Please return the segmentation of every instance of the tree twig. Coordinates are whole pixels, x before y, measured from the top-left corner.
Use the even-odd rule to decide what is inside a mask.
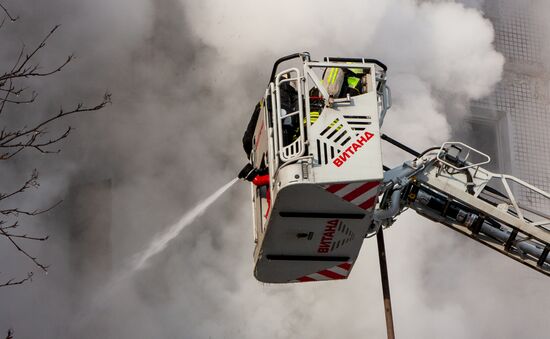
[[[86,107],[81,103],[77,105],[74,109],[67,111],[60,109],[59,113],[39,123],[33,127],[10,132],[3,131],[0,135],[0,148],[8,149],[9,148],[15,148],[15,151],[6,151],[6,153],[0,155],[0,160],[5,160],[10,158],[25,148],[33,148],[43,153],[56,153],[59,151],[53,151],[45,150],[44,147],[54,144],[67,137],[71,131],[70,127],[62,134],[54,138],[43,141],[39,141],[39,138],[46,133],[44,127],[56,120],[58,120],[64,117],[75,114],[100,110],[111,103],[111,93],[106,93],[101,102],[94,106]]]
[[[19,19],[19,16],[13,16],[8,10],[2,3],[0,3],[0,7],[6,15],[11,21],[15,21]]]
[[[95,105],[89,106],[81,102],[66,112],[62,107],[57,113],[51,114],[27,126],[12,128],[4,125],[0,127],[0,161],[10,159],[24,150],[33,149],[41,153],[58,153],[61,149],[52,149],[51,146],[68,137],[72,130],[70,126],[50,136],[48,129],[57,121],[71,115],[99,110],[111,103],[111,94],[107,92],[101,101]],[[38,95],[34,91],[29,94],[24,83],[26,79],[37,77],[46,77],[59,72],[75,58],[72,54],[55,67],[49,67],[44,70],[36,59],[38,54],[46,45],[48,41],[60,26],[56,25],[50,30],[34,48],[28,50],[26,45],[22,44],[15,62],[9,65],[8,70],[0,75],[0,118],[10,105],[26,105],[34,103]],[[0,193],[0,217],[4,217],[0,222],[0,237],[6,238],[16,249],[33,262],[33,264],[47,273],[48,266],[41,263],[38,258],[30,254],[22,245],[27,241],[46,241],[50,235],[41,236],[29,235],[22,230],[18,232],[14,231],[19,228],[19,219],[22,215],[33,216],[48,212],[59,205],[60,201],[45,209],[27,210],[19,207],[7,208],[3,206],[13,198],[30,188],[39,186],[37,169],[35,169],[27,180],[15,190],[7,193]],[[13,278],[3,283],[0,283],[0,287],[18,285],[22,284],[32,279],[33,272],[29,272],[26,278],[20,279]],[[18,20],[19,16],[13,16],[0,0],[0,11],[6,14],[0,24],[0,29],[8,17],[12,21]],[[9,330],[7,338],[12,338],[13,331]]]
[[[5,287],[9,286],[20,285],[26,282],[27,281],[32,281],[33,273],[34,272],[29,272],[25,278],[17,280],[14,278],[12,278],[5,282],[1,284],[0,283],[0,287]],[[11,329],[8,333],[8,337],[6,338],[12,338],[10,337]]]
[[[14,191],[10,193],[4,194],[0,193],[0,201],[7,199],[15,195],[23,192],[27,189],[31,187],[38,187],[39,185],[37,180],[38,178],[38,172],[35,168],[32,172],[30,177],[28,178],[24,184]]]
[[[21,247],[19,245],[4,229],[0,228],[0,234],[4,236],[11,242],[14,247],[33,262],[34,264],[45,272],[47,272],[48,266],[41,264],[36,257],[34,257],[31,255]]]
[[[27,65],[39,51],[45,47],[48,40],[53,34],[61,25],[55,25],[50,31],[36,47],[32,50],[30,54],[26,54],[24,58],[22,58],[24,51],[25,45],[23,45],[21,49],[20,54],[16,63],[13,68],[9,71],[0,76],[0,83],[6,80],[20,77],[41,76],[46,76],[58,72],[75,57],[73,55],[69,55],[67,59],[59,66],[51,71],[49,71],[42,73],[36,71],[39,69],[39,64],[34,65],[26,67]]]

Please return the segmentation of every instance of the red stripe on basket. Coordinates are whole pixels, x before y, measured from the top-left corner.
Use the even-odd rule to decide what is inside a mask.
[[[352,265],[349,263],[344,263],[337,266],[345,270],[349,271],[351,269]]]
[[[334,193],[338,191],[348,185],[349,184],[333,184],[335,185],[331,185],[325,189],[327,190],[327,191],[331,193]]]
[[[359,187],[346,195],[343,198],[344,200],[351,201],[368,191],[375,187],[377,187],[379,183],[377,182],[371,182],[364,184]]]
[[[371,207],[375,204],[377,196],[371,198],[359,205],[360,208],[365,209],[365,210],[370,208]]]
[[[347,277],[336,273],[329,270],[322,270],[324,271],[317,272],[317,273],[332,279],[344,279]]]

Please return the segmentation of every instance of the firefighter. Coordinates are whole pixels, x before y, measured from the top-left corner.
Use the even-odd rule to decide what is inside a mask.
[[[270,102],[263,103],[260,101],[255,107],[242,139],[243,148],[249,160],[252,150],[254,133],[262,106],[264,104],[270,107]],[[282,114],[295,111],[298,105],[298,96],[295,88],[289,83],[289,82],[285,82],[280,85],[280,103]],[[252,164],[248,163],[244,167],[239,174],[239,178],[249,181],[251,181],[258,175],[263,175],[267,172],[267,168],[258,170],[253,168]],[[291,143],[292,133],[297,123],[297,118],[293,117],[289,117],[283,123],[283,140],[287,143]]]
[[[329,95],[330,98],[339,98],[343,88],[345,78],[345,74],[344,69],[333,67],[331,68],[327,68],[324,73],[322,82]]]
[[[257,102],[259,103],[256,105],[249,122],[242,138],[243,148],[246,154],[248,159],[250,159],[250,154],[252,150],[253,144],[252,146],[253,137],[255,129],[259,116],[261,109],[261,102]]]
[[[333,67],[331,68],[327,68],[323,76],[323,84],[327,91],[330,98],[345,98],[348,94],[351,96],[355,96],[366,92],[366,79],[364,76],[364,70],[360,68],[337,68]]]
[[[342,98],[346,97],[349,94],[351,97],[362,94],[367,92],[366,79],[363,69],[359,68],[351,68],[347,69],[343,69],[344,75],[344,79],[339,97]]]
[[[345,98],[348,94],[352,97],[366,92],[366,78],[364,75],[364,70],[359,68],[327,68],[323,76],[322,82],[329,95],[329,103],[331,98]],[[310,105],[311,109],[310,114],[310,120],[312,124],[319,118],[323,107],[323,101],[319,96],[317,88],[314,92],[310,93]]]
[[[261,100],[255,107],[242,139],[243,148],[246,154],[248,159],[250,160],[250,156],[252,151],[253,145],[253,137],[255,129],[259,116],[261,109]],[[241,170],[238,175],[238,178],[252,182],[253,179],[258,175],[257,171],[250,162],[248,162]]]

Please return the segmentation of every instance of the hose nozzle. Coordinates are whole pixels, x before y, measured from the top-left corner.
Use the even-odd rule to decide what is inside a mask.
[[[241,170],[238,175],[238,178],[241,179],[252,182],[251,181],[256,177],[257,174],[257,171],[253,166],[252,164],[248,163],[241,169]]]

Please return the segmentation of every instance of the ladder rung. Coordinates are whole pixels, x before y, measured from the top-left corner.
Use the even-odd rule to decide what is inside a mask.
[[[517,229],[513,229],[512,233],[511,233],[509,238],[507,240],[505,245],[505,249],[506,251],[510,251],[517,235],[518,235],[518,231]]]
[[[484,215],[480,215],[478,219],[476,220],[472,226],[471,230],[473,235],[478,235],[484,222],[485,222],[485,217]]]
[[[546,246],[543,251],[537,263],[538,268],[539,267],[542,267],[546,261],[546,260],[548,256],[549,251],[550,253],[550,245],[546,245]]]

